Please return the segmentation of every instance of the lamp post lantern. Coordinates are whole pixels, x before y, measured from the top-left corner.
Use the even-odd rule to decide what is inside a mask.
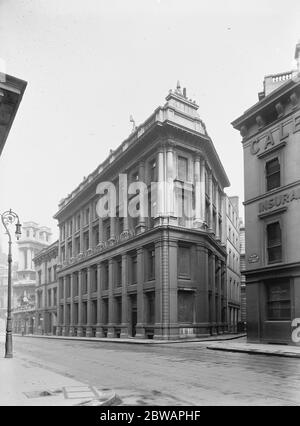
[[[12,295],[11,271],[12,259],[12,250],[11,252],[12,241],[11,234],[8,228],[15,223],[16,228],[15,233],[17,239],[19,239],[21,234],[21,226],[18,215],[10,209],[9,211],[5,211],[1,216],[1,220],[4,227],[8,236],[8,244],[9,248],[8,255],[8,281],[7,304],[7,316],[6,331],[5,354],[5,358],[13,358],[12,341],[12,317],[11,313],[12,309],[11,303]]]

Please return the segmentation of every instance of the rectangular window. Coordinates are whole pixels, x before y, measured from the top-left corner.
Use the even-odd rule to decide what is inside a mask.
[[[268,320],[291,320],[291,311],[290,288],[290,283],[287,281],[276,282],[272,281],[266,285],[267,291],[267,316]]]
[[[178,291],[178,322],[181,323],[193,323],[194,317],[194,295],[192,292],[182,291]]]
[[[79,236],[75,238],[75,253],[77,256],[80,252],[80,238]]]
[[[107,290],[109,285],[109,266],[107,261],[105,261],[104,263],[103,261],[102,271],[102,275],[101,280],[103,288],[103,290]]]
[[[152,161],[154,162],[150,163],[150,183],[152,182],[156,182],[157,180],[157,172],[156,161]]]
[[[88,250],[89,246],[89,232],[87,232],[89,231],[85,232],[83,237],[84,239],[84,249],[87,250]]]
[[[155,322],[155,292],[148,292],[147,294],[146,292],[147,310],[147,323],[150,324],[154,324]]]
[[[97,267],[96,265],[91,268],[91,292],[96,292],[98,287],[98,274]]]
[[[51,283],[52,279],[52,269],[50,266],[48,269],[48,283]]]
[[[116,260],[115,267],[115,285],[116,287],[120,287],[122,284],[122,259],[120,258]]]
[[[54,288],[53,291],[53,305],[56,306],[57,306],[57,288]]]
[[[267,247],[268,259],[268,263],[278,262],[282,261],[282,245],[281,230],[279,221],[268,225],[267,226]]]
[[[188,247],[179,247],[178,252],[178,273],[180,277],[186,278],[190,278],[190,248]]]
[[[88,224],[90,220],[90,210],[88,207],[85,211],[85,224]]]
[[[266,181],[267,191],[269,191],[275,188],[280,187],[280,165],[279,160],[278,158],[274,158],[266,163]]]
[[[131,283],[134,284],[137,282],[137,257],[138,256],[134,255],[132,256],[131,257]]]
[[[148,274],[147,279],[150,280],[156,279],[155,278],[155,250],[153,249],[149,249],[147,255],[148,253],[148,266],[147,264]]]
[[[182,157],[178,157],[178,178],[179,180],[184,182],[188,180],[187,178],[188,176],[188,162],[186,158]]]
[[[49,307],[52,306],[51,293],[51,289],[49,289],[48,292],[48,305]]]
[[[86,294],[87,292],[87,270],[82,270],[82,294]]]
[[[93,246],[96,247],[98,245],[99,241],[99,227],[98,225],[93,227]]]

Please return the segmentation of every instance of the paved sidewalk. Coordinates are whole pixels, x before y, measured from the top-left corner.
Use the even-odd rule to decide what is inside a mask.
[[[85,405],[111,405],[118,399],[113,391],[104,391],[91,387],[86,384],[36,365],[34,361],[26,361],[15,358],[8,359],[4,358],[4,336],[0,334],[0,406],[62,406]]]
[[[22,337],[49,339],[70,340],[84,341],[97,342],[104,342],[130,344],[155,345],[177,343],[202,342],[216,342],[226,340],[233,340],[241,338],[247,336],[244,334],[227,334],[215,336],[209,336],[201,338],[185,338],[174,340],[158,340],[148,339],[124,338],[104,338],[88,337],[66,336],[39,335],[32,334],[28,334]],[[15,335],[22,336],[17,334]]]
[[[297,358],[300,358],[300,346],[285,345],[267,344],[251,343],[247,343],[246,339],[241,339],[238,341],[226,341],[208,344],[206,348],[213,350],[246,353],[253,354],[257,354],[277,356]]]

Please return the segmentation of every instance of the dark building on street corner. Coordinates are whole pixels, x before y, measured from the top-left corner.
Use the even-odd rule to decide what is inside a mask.
[[[227,332],[226,245],[226,211],[224,187],[230,186],[228,179],[212,142],[197,112],[199,106],[187,97],[178,84],[177,89],[167,94],[165,106],[157,108],[143,124],[134,128],[130,136],[93,172],[59,204],[59,210],[55,215],[60,230],[59,247],[57,321],[56,335],[124,337],[166,339],[212,335]],[[150,188],[151,182],[157,182],[160,190],[149,192],[148,204],[150,213],[147,217],[122,217],[117,208],[117,217],[100,218],[95,210],[100,196],[96,194],[97,185],[104,181],[113,182],[118,189],[120,173],[127,175],[128,183],[143,182]],[[183,209],[194,214],[180,215]],[[128,194],[128,200],[135,196]]]
[[[300,188],[300,43],[296,47],[295,58],[298,66],[296,70],[267,76],[264,80],[264,90],[259,95],[259,101],[231,124],[240,131],[243,138],[245,181],[245,233],[246,249],[245,262],[247,317],[247,333],[249,342],[267,342],[271,343],[300,344]]]
[[[23,96],[27,84],[28,83],[24,81],[17,78],[0,72],[0,157],[16,114]]]

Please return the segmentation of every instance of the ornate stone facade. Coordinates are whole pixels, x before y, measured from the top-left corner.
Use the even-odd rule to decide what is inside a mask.
[[[221,333],[227,330],[226,245],[226,216],[224,187],[229,186],[229,182],[213,144],[197,111],[198,105],[187,97],[178,84],[176,91],[169,92],[164,106],[159,108],[141,125],[134,128],[130,136],[93,172],[70,194],[59,205],[59,210],[56,215],[60,231],[59,245],[57,331],[58,335],[125,337],[165,339],[200,336]],[[121,198],[119,174],[126,174],[129,182],[144,182],[149,189],[152,182],[156,182],[156,188],[148,199],[150,215],[134,217],[123,217],[117,208],[117,217],[100,218],[95,210],[98,202],[97,187],[100,182],[107,181],[114,183]],[[129,194],[127,201],[131,201],[135,194]],[[182,208],[186,214],[181,215]]]

